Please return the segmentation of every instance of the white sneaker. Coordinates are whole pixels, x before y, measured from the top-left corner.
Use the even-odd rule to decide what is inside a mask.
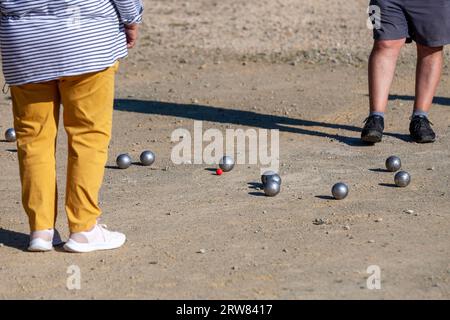
[[[86,232],[73,233],[65,244],[64,247],[65,250],[71,252],[83,253],[101,250],[108,250],[115,249],[120,247],[126,242],[126,237],[123,233],[108,231],[106,225],[98,224],[90,231]]]
[[[30,236],[30,242],[28,247],[28,251],[37,252],[42,252],[49,251],[53,250],[53,246],[61,245],[62,241],[59,234],[57,230],[53,229],[46,229],[48,230],[36,231],[32,232]]]

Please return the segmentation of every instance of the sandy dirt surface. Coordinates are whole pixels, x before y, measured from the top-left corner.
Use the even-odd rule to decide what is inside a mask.
[[[450,83],[447,66],[431,116],[439,139],[432,145],[419,145],[409,142],[408,127],[414,90],[413,45],[405,49],[393,87],[384,142],[375,146],[361,145],[358,132],[367,113],[367,86],[365,61],[370,50],[370,31],[365,28],[365,2],[311,0],[146,1],[146,14],[139,46],[122,65],[118,75],[113,137],[101,196],[102,222],[127,234],[129,242],[119,250],[81,255],[65,253],[60,247],[49,253],[29,253],[25,251],[28,239],[28,222],[21,206],[16,148],[14,144],[0,141],[0,298],[35,298],[218,299],[312,299],[321,298],[380,299],[450,299],[450,140]],[[193,129],[194,120],[203,121],[204,129],[279,129],[282,191],[276,198],[267,198],[251,186],[259,181],[260,167],[256,165],[237,165],[233,171],[218,178],[208,165],[174,165],[169,158],[174,145],[169,138],[176,128]],[[65,238],[68,234],[63,205],[67,138],[61,127],[58,148],[58,178],[60,189],[60,214],[57,227]],[[405,169],[412,174],[412,184],[406,189],[393,188],[393,174],[382,171],[385,159],[392,154],[400,155]],[[129,152],[136,160],[143,149],[152,149],[158,159],[152,167],[133,166],[126,170],[115,169],[116,154]],[[80,266],[82,278],[80,291],[66,289],[67,268],[72,265]],[[9,95],[0,99],[0,131],[4,132],[12,123]],[[330,200],[330,187],[339,180],[350,185],[350,196],[342,201]],[[367,290],[367,270],[372,264],[381,268],[381,290]]]

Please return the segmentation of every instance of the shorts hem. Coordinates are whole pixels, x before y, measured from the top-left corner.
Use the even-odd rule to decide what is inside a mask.
[[[401,34],[395,35],[389,35],[385,34],[383,35],[374,35],[373,39],[376,41],[384,41],[395,40],[399,40],[403,39],[407,40],[411,38],[409,35],[399,35]]]
[[[450,38],[447,38],[449,39],[434,41],[425,41],[414,39],[413,40],[417,43],[423,46],[432,47],[442,47],[446,45],[450,44]]]

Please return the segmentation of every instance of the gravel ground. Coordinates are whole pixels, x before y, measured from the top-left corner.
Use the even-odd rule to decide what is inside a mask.
[[[0,297],[28,299],[52,298],[73,299],[235,299],[339,299],[450,299],[450,224],[449,220],[450,122],[449,74],[447,66],[431,116],[439,136],[436,144],[418,145],[410,142],[407,133],[414,89],[413,74],[414,46],[408,46],[403,54],[393,87],[384,142],[371,148],[359,143],[359,132],[367,111],[367,83],[365,62],[371,46],[370,31],[365,26],[367,1],[284,0],[276,1],[197,0],[193,1],[145,1],[146,9],[140,44],[122,64],[118,75],[113,136],[101,199],[104,223],[127,234],[128,242],[121,250],[80,255],[65,253],[59,248],[49,254],[26,253],[28,226],[21,204],[17,160],[14,144],[0,141]],[[275,198],[264,198],[258,188],[260,165],[237,165],[231,173],[215,176],[208,165],[174,165],[169,158],[174,145],[169,138],[177,127],[192,130],[195,120],[202,121],[204,129],[280,129],[280,172],[283,179],[282,192]],[[399,155],[413,178],[411,185],[403,190],[393,187],[393,175],[383,171],[384,159],[393,154]],[[157,162],[150,168],[134,166],[126,170],[115,170],[113,161],[118,153],[129,152],[135,160],[143,149],[152,149],[157,155]],[[59,185],[64,187],[66,136],[61,127],[57,151]],[[0,99],[0,132],[11,126],[10,97],[6,95]],[[367,268],[374,265],[381,268],[381,290],[367,290]],[[337,180],[349,184],[350,193],[347,199],[338,202],[330,198],[331,187]],[[68,267],[77,265],[81,272],[81,290],[67,290]],[[65,238],[68,234],[63,208],[64,188],[60,192],[60,215],[57,226]]]

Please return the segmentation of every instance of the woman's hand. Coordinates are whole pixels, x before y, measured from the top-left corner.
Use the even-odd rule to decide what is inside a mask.
[[[127,41],[127,48],[129,49],[133,48],[136,45],[138,37],[138,29],[139,25],[137,23],[133,23],[135,24],[125,25],[125,29]]]

